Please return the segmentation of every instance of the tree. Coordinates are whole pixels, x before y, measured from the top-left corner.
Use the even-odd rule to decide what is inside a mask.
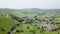
[[[36,31],[34,30],[30,30],[30,32],[33,32],[35,34]]]
[[[1,31],[5,31],[5,30],[2,26]]]

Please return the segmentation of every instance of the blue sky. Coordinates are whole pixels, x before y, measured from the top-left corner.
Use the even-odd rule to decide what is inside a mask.
[[[31,8],[35,8],[48,9],[56,9],[56,8],[60,9],[60,0],[0,0],[0,8],[9,8],[16,9],[20,9]]]

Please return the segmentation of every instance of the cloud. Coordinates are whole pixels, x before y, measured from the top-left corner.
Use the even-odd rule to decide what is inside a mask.
[[[30,8],[40,8],[44,9],[53,8],[51,9],[56,8],[60,8],[60,0],[0,0],[0,8],[13,8],[17,9]]]

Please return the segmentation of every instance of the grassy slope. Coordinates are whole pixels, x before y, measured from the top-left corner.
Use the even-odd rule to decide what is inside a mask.
[[[0,16],[0,34],[7,34],[7,33],[11,28],[13,26],[17,23],[18,23],[18,22],[10,18],[7,18],[3,16]],[[1,28],[5,29],[7,31],[1,31]]]
[[[34,30],[35,32],[35,34],[40,34],[42,33],[40,33],[41,29],[42,28],[38,29],[38,26],[36,26],[33,24],[26,24],[22,25],[16,28],[18,30],[23,30],[25,32],[19,33],[16,34],[34,34],[34,33],[29,30]],[[26,28],[29,27],[29,29]]]

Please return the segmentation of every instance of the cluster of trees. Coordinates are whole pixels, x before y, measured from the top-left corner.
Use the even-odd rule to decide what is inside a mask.
[[[14,15],[10,15],[12,19],[14,19],[18,21],[20,21],[21,18],[18,17]]]

